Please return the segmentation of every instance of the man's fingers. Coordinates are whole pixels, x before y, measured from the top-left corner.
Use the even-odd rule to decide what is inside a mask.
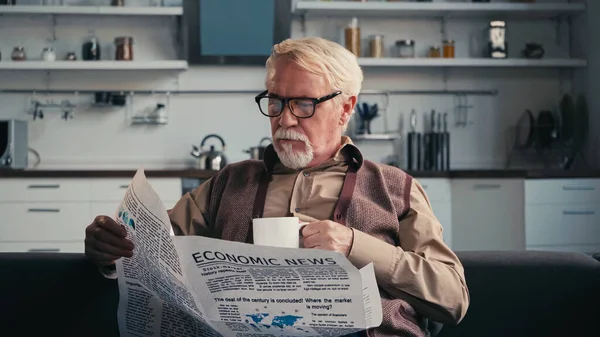
[[[112,233],[117,236],[121,237],[125,237],[127,236],[127,232],[125,228],[117,223],[116,221],[111,218],[107,216],[97,216],[94,222],[100,227]]]
[[[95,239],[113,246],[126,250],[133,250],[134,246],[132,242],[126,238],[116,236],[112,233],[105,230],[98,230],[94,236]]]
[[[312,236],[304,237],[303,240],[303,246],[306,248],[316,248],[324,245],[327,242],[324,242],[324,237],[320,235],[310,235]]]
[[[113,260],[116,258],[125,257],[131,257],[133,254],[133,250],[120,247],[98,240],[91,239],[87,241],[89,247],[93,250],[99,253],[110,257],[105,258]]]
[[[303,226],[302,225],[301,232],[300,232],[302,237],[307,237],[320,233],[323,226],[321,221],[316,221],[318,222],[313,222]]]
[[[305,227],[306,227],[306,225],[302,225],[299,230],[300,237],[302,238],[304,236],[303,232]]]
[[[112,255],[101,252],[97,250],[92,247],[88,246],[86,249],[85,253],[87,257],[94,261],[96,264],[101,265],[110,265],[116,260],[120,258],[120,256]]]

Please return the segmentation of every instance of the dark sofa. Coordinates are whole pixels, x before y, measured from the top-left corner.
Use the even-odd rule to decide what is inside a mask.
[[[469,337],[600,336],[600,261],[578,253],[526,252],[458,252],[459,256],[464,263],[472,303],[464,320],[457,326],[444,325],[438,337]],[[116,281],[103,278],[82,254],[25,253],[21,254],[5,253],[0,255],[1,284],[0,291],[0,323],[5,336],[20,336],[105,337],[118,336],[116,313],[118,302],[118,289]]]

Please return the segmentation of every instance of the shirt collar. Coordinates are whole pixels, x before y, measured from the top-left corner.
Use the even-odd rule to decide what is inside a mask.
[[[336,165],[343,162],[349,165],[356,165],[358,169],[362,166],[363,160],[362,153],[353,143],[349,136],[342,136],[340,149],[336,153],[331,159],[310,169],[320,169]],[[264,154],[263,161],[266,169],[270,174],[276,169],[282,168],[283,170],[290,171],[296,171],[285,167],[281,164],[272,143],[266,147]]]

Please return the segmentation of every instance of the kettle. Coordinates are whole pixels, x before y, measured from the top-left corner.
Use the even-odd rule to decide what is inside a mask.
[[[263,141],[271,141],[271,138],[267,137],[264,137],[264,138],[260,140],[259,145],[256,147],[251,147],[247,150],[243,150],[243,152],[250,154],[251,159],[262,160],[266,146],[262,146]]]
[[[227,160],[224,153],[226,146],[223,138],[216,134],[208,134],[202,141],[199,148],[193,144],[193,150],[191,153],[192,156],[198,159],[197,164],[197,169],[211,170],[215,170],[217,171],[223,168],[227,165]],[[220,140],[222,145],[221,151],[215,150],[215,146],[211,145],[209,151],[204,151],[204,146],[206,141],[211,138],[216,138]]]

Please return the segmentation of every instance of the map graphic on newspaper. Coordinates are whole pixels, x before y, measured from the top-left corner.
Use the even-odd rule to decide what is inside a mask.
[[[135,246],[133,258],[120,258],[116,263],[119,289],[118,323],[121,337],[192,337],[244,337],[275,336],[332,337],[341,336],[379,326],[382,320],[381,302],[372,263],[359,270],[340,253],[323,250],[268,247],[196,236],[172,236],[170,220],[161,200],[145,177],[142,168],[135,175],[114,215],[115,220],[125,227]]]
[[[270,315],[269,313],[258,313],[256,314],[249,314],[245,315],[248,317],[256,324],[250,324],[258,329],[257,323],[262,327],[270,328],[273,327],[277,327],[281,329],[288,327],[295,327],[298,321],[304,317],[300,316],[288,315],[273,316],[272,320],[269,323],[268,319]],[[297,328],[297,330],[303,331],[303,328]],[[247,319],[245,323],[250,323]]]

